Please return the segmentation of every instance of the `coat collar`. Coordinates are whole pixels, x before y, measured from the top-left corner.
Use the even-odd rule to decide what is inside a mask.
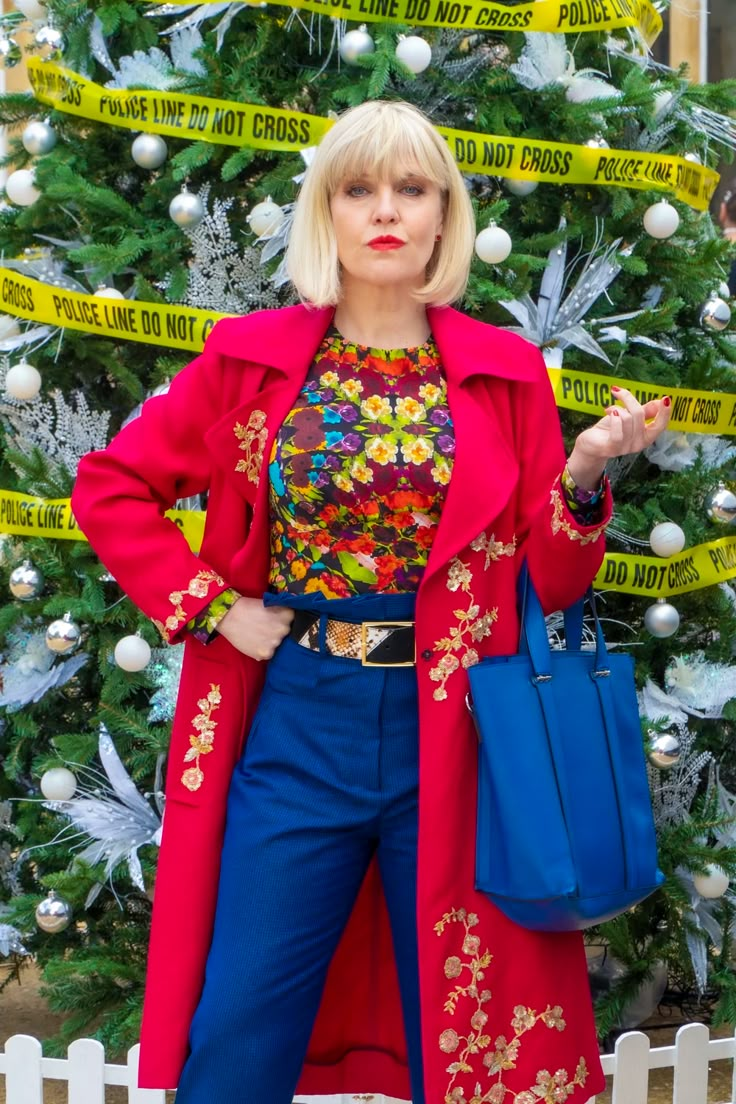
[[[217,350],[230,355],[242,348],[244,359],[271,367],[289,376],[304,374],[334,316],[335,307],[311,308],[301,304],[291,307],[258,312],[252,315],[229,319],[214,330],[210,340]],[[427,315],[447,378],[460,385],[475,375],[496,376],[504,379],[530,382],[539,379],[532,360],[519,355],[519,338],[509,332],[474,319],[451,307],[428,307]]]

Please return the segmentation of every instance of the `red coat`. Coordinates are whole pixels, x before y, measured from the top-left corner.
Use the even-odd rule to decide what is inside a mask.
[[[514,581],[524,552],[546,612],[577,600],[597,572],[604,554],[603,526],[579,528],[560,496],[558,479],[565,457],[557,409],[541,355],[530,343],[448,308],[429,308],[428,316],[446,374],[457,441],[455,463],[444,509],[417,598],[416,623],[420,734],[420,790],[417,916],[421,977],[421,1010],[428,1104],[459,1102],[534,1104],[567,1100],[582,1104],[603,1088],[581,936],[531,933],[510,923],[473,887],[477,741],[464,703],[467,667],[477,656],[515,652],[518,640]],[[186,1055],[189,1023],[199,998],[212,927],[228,784],[259,696],[264,666],[236,652],[223,637],[204,647],[182,627],[226,585],[257,597],[268,587],[268,461],[273,435],[292,405],[334,312],[297,306],[220,321],[203,351],[105,450],[88,455],[81,463],[72,505],[79,524],[119,583],[171,641],[186,639],[185,661],[169,756],[165,820],[157,876],[142,1032],[141,1087],[174,1087]],[[331,968],[299,1087],[299,1094],[378,1093],[405,1099],[410,1095],[399,993],[385,904],[375,862],[370,870]],[[210,493],[202,552],[195,558],[176,526],[161,515],[174,500],[208,488]],[[604,525],[613,506],[607,486]]]

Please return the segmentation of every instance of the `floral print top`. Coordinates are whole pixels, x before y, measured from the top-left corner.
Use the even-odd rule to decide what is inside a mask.
[[[275,436],[270,459],[271,563],[269,586],[274,590],[342,597],[363,593],[412,591],[418,587],[435,533],[452,471],[455,440],[438,352],[433,339],[413,348],[385,350],[347,342],[333,326],[327,331],[294,406]]]

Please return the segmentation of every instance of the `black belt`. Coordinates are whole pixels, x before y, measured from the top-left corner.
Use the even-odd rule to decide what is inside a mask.
[[[413,665],[415,661],[415,639],[414,622],[400,621],[367,621],[355,623],[342,621],[327,617],[325,631],[325,644],[328,653],[358,660],[365,666]],[[301,645],[312,650],[320,651],[320,614],[313,611],[297,609],[290,630],[290,636]]]

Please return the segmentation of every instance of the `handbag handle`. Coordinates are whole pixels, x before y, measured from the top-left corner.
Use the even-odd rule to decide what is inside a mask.
[[[547,681],[550,677],[550,646],[542,607],[525,561],[522,565],[517,582],[517,592],[520,608],[520,625],[519,652],[529,655],[536,680]],[[596,649],[593,676],[601,676],[609,673],[607,649],[597,610],[592,584],[583,596],[564,611],[566,650],[581,650],[584,601],[588,598],[594,618]]]

